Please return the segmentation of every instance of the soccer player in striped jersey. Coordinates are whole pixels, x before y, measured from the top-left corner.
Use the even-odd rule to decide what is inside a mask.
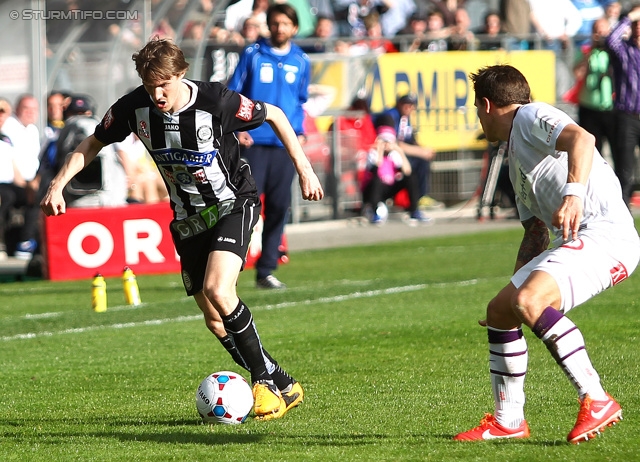
[[[109,108],[94,133],[80,143],[51,183],[40,205],[46,215],[65,214],[66,205],[62,193],[64,186],[93,159],[103,146],[121,141],[133,131],[142,140],[158,168],[168,189],[174,217],[170,229],[177,252],[180,257],[183,283],[188,295],[193,296],[204,315],[206,325],[224,345],[236,362],[250,371],[255,400],[254,410],[257,417],[266,420],[280,417],[303,400],[303,390],[299,383],[286,373],[263,347],[249,309],[236,294],[236,282],[245,260],[252,231],[260,213],[261,205],[249,167],[240,157],[239,145],[234,133],[254,128],[266,122],[282,140],[297,172],[303,198],[307,200],[321,200],[324,193],[319,181],[304,153],[295,133],[281,109],[275,106],[251,99],[230,90],[221,83],[192,81],[185,78],[188,65],[181,50],[169,40],[153,39],[132,56],[143,84],[121,98]]]
[[[544,343],[577,392],[580,402],[580,408],[575,426],[566,437],[570,443],[578,443],[595,437],[598,433],[621,419],[621,407],[604,389],[587,353],[582,333],[566,315],[568,311],[627,278],[635,269],[640,258],[640,241],[631,215],[623,199],[620,182],[595,147],[595,139],[563,112],[545,103],[530,103],[530,87],[520,71],[507,64],[485,67],[470,76],[474,84],[476,113],[489,142],[508,141],[510,178],[516,194],[516,205],[525,231],[516,260],[515,271],[510,283],[488,304],[486,319],[480,323],[488,328],[490,375],[495,407],[495,415],[487,414],[478,427],[456,435],[454,439],[463,441],[529,437],[529,428],[524,416],[524,382],[527,369],[527,345],[521,328],[524,323]],[[555,238],[549,248],[550,234]]]

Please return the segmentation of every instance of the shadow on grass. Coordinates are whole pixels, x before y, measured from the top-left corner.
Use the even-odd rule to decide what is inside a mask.
[[[455,434],[440,434],[432,436],[438,439],[447,440],[458,445],[463,445],[460,447],[471,447],[474,445],[510,445],[547,447],[566,446],[572,446],[565,440],[558,439],[554,440],[538,440],[534,438],[520,439],[498,439],[482,441],[453,441]]]
[[[141,442],[164,443],[173,445],[188,444],[208,445],[249,444],[258,444],[264,441],[294,445],[303,444],[307,447],[362,447],[384,443],[393,444],[397,443],[397,436],[375,433],[330,433],[302,434],[295,432],[290,434],[277,424],[248,422],[242,425],[207,425],[192,420],[150,421],[135,419],[131,420],[109,421],[112,430],[91,431],[85,427],[108,419],[98,419],[94,422],[58,420],[54,419],[65,427],[67,431],[62,430],[59,425],[53,425],[52,431],[48,431],[40,425],[37,436],[23,430],[32,426],[22,421],[0,421],[0,426],[12,427],[17,430],[0,431],[0,438],[25,443],[37,439],[40,445],[52,444],[56,445],[68,440],[83,439],[118,440],[122,442]],[[142,430],[146,426],[150,426],[149,430]],[[134,427],[129,429],[116,427]]]

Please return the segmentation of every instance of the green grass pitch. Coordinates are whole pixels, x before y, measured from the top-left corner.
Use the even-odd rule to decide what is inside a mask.
[[[108,312],[95,314],[91,309],[91,281],[66,282],[31,281],[0,283],[0,461],[63,461],[78,460],[273,461],[538,460],[567,461],[638,460],[640,456],[640,287],[638,274],[568,314],[582,330],[590,354],[607,390],[622,404],[624,420],[593,441],[575,447],[564,441],[579,411],[575,392],[542,344],[526,329],[530,355],[526,415],[533,436],[528,440],[475,443],[453,442],[452,436],[477,424],[485,412],[492,412],[486,330],[478,325],[489,299],[509,280],[522,232],[517,229],[352,248],[294,253],[278,274],[291,288],[283,293],[255,290],[253,270],[241,275],[237,292],[252,310],[265,347],[305,386],[306,401],[281,420],[229,426],[201,424],[193,400],[198,383],[216,369],[242,372],[206,329],[194,301],[185,295],[178,275],[138,276],[143,306],[125,307],[121,283],[117,278],[107,280]]]

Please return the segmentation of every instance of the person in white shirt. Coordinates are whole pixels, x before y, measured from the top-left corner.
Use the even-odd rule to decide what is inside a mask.
[[[22,175],[25,181],[29,182],[33,180],[36,175],[39,166],[40,144],[40,138],[39,131],[36,125],[38,116],[39,107],[37,99],[30,95],[24,95],[18,98],[13,116],[7,119],[2,128],[3,133],[9,137],[18,154],[16,161]]]
[[[521,72],[508,64],[484,67],[472,75],[478,117],[488,141],[508,141],[510,179],[514,187],[518,212],[525,230],[516,261],[515,272],[510,281],[487,306],[486,320],[479,321],[488,331],[491,385],[495,404],[495,414],[486,414],[479,426],[455,436],[455,440],[484,440],[498,438],[527,438],[530,432],[524,416],[524,382],[528,362],[527,344],[523,335],[522,324],[530,328],[542,341],[576,390],[581,404],[576,423],[566,438],[570,443],[577,443],[594,438],[598,433],[621,419],[621,407],[604,389],[587,353],[583,336],[577,326],[565,315],[568,311],[629,277],[640,261],[640,240],[631,215],[623,199],[620,183],[612,170],[595,147],[595,138],[563,112],[545,103],[532,103],[529,85]],[[549,249],[550,232],[554,239]]]
[[[13,255],[19,259],[30,260],[36,251],[39,234],[38,222],[40,211],[36,197],[38,186],[34,180],[39,167],[39,157],[40,151],[39,132],[34,123],[37,119],[38,111],[38,102],[32,95],[23,95],[18,99],[15,114],[11,117],[11,107],[5,99],[0,102],[5,110],[4,115],[1,119],[0,130],[4,136],[4,141],[11,145],[13,153],[13,180],[4,186],[2,212],[4,220],[12,207],[24,208],[24,223],[19,232],[19,241]]]

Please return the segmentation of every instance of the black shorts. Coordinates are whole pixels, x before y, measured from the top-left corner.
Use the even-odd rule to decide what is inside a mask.
[[[227,251],[235,254],[245,261],[253,229],[258,220],[260,213],[260,205],[248,200],[240,207],[236,208],[229,214],[224,216],[210,229],[182,240],[172,228],[172,235],[176,250],[180,258],[182,279],[187,295],[192,296],[202,290],[209,254],[213,251]]]

